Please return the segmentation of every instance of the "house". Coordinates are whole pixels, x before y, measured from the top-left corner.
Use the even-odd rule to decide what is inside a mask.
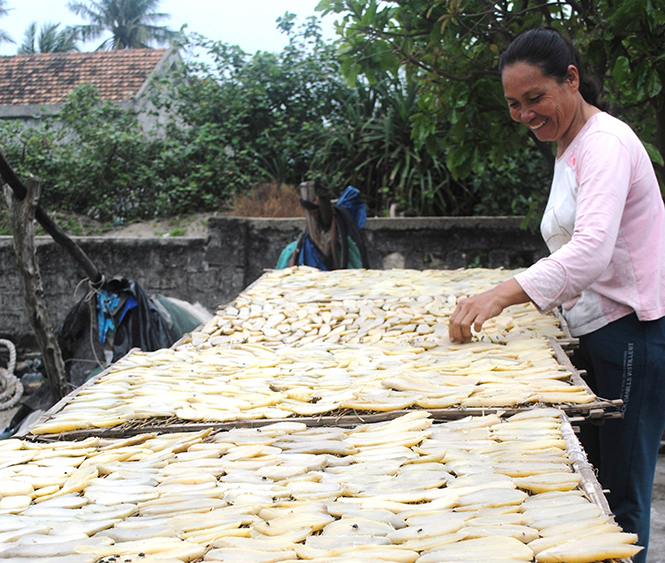
[[[102,100],[109,101],[136,112],[144,129],[149,129],[159,118],[148,114],[149,103],[147,93],[151,77],[171,71],[182,61],[176,49],[167,49],[128,49],[108,51],[39,53],[0,57],[0,119],[17,119],[29,124],[34,122],[42,113],[57,113],[72,90],[83,83],[90,83],[96,87]]]

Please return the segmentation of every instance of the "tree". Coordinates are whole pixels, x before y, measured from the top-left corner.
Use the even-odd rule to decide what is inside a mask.
[[[89,21],[89,24],[74,26],[81,40],[85,41],[97,39],[106,32],[110,32],[112,36],[104,41],[97,49],[103,50],[110,49],[149,48],[151,43],[166,44],[174,40],[178,34],[164,26],[153,25],[169,17],[168,14],[156,12],[162,0],[88,0],[88,2],[69,2],[68,6],[71,11]]]
[[[343,81],[335,58],[334,47],[323,42],[316,18],[311,18],[296,31],[294,21],[295,15],[287,14],[277,22],[280,30],[288,35],[289,43],[281,53],[258,52],[250,56],[237,47],[203,38],[194,34],[185,38],[182,49],[197,52],[206,51],[208,62],[200,65],[190,64],[182,68],[186,75],[174,83],[175,90],[165,87],[159,100],[154,100],[157,106],[168,106],[177,120],[168,129],[188,151],[187,164],[192,184],[199,187],[199,193],[181,193],[188,198],[203,197],[210,203],[219,203],[225,196],[246,190],[259,180],[296,185],[307,178],[314,154],[322,138],[327,122],[338,109],[340,100],[349,89]]]
[[[336,185],[352,185],[360,190],[371,213],[383,213],[394,205],[403,213],[419,215],[468,214],[472,212],[469,202],[473,199],[463,184],[454,181],[442,160],[422,147],[417,146],[412,137],[412,118],[418,111],[418,84],[380,73],[372,86],[362,79],[340,101],[340,110],[330,115],[330,125],[324,132],[313,165],[313,173]]]
[[[0,43],[6,42],[7,43],[14,43],[14,41],[8,33],[4,30],[0,30]],[[9,11],[6,7],[5,9],[6,0],[0,0],[0,17],[3,17],[7,15]]]
[[[35,53],[58,52],[77,51],[78,47],[76,45],[77,33],[69,27],[59,31],[60,24],[48,23],[44,24],[39,32],[37,30],[37,22],[32,22],[26,30],[24,34],[24,39],[22,45],[18,48],[18,53]]]
[[[321,0],[318,7],[325,14],[334,13],[342,15],[338,30],[342,37],[340,53],[346,78],[352,84],[361,73],[372,81],[378,72],[403,73],[420,86],[419,114],[414,116],[414,138],[434,152],[445,153],[448,166],[457,179],[486,171],[487,165],[500,166],[507,154],[515,154],[521,145],[537,148],[550,165],[553,160],[552,148],[510,120],[503,95],[498,68],[499,55],[520,31],[540,25],[551,25],[571,36],[586,56],[591,68],[603,83],[612,112],[628,120],[641,137],[661,173],[665,149],[665,94],[662,87],[665,76],[665,2],[661,0],[628,0],[624,2],[601,0],[595,2],[524,0],[517,2],[477,0]],[[435,124],[448,124],[448,133],[444,136],[437,135],[442,126]]]
[[[37,125],[29,127],[10,121],[0,124],[3,150],[20,175],[34,174],[43,180],[44,205],[48,208],[75,212],[105,221],[126,220],[223,209],[237,193],[246,193],[265,181],[295,185],[306,179],[330,121],[336,122],[341,100],[349,96],[350,89],[341,78],[333,46],[324,44],[314,17],[296,31],[290,14],[281,20],[281,27],[289,36],[289,44],[282,52],[247,54],[237,47],[195,36],[182,47],[197,53],[206,50],[208,57],[200,64],[186,56],[183,64],[153,83],[155,108],[164,110],[158,134],[144,135],[134,114],[111,103],[102,103],[90,84],[77,87],[57,114],[43,116]]]

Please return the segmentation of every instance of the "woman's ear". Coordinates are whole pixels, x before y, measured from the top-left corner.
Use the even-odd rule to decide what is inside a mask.
[[[576,66],[571,64],[568,68],[568,76],[567,74],[566,82],[570,84],[575,90],[579,90],[580,79],[579,75],[579,71]]]

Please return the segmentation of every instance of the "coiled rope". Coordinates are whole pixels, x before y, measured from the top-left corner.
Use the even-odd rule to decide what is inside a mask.
[[[12,342],[4,339],[0,339],[0,344],[6,347],[9,351],[9,361],[6,369],[0,367],[0,410],[6,410],[12,408],[16,405],[23,395],[24,389],[22,383],[13,373],[16,365],[16,348]]]

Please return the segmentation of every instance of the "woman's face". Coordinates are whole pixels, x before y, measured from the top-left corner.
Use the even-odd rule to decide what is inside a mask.
[[[532,130],[538,139],[544,141],[556,141],[559,145],[563,144],[567,146],[572,138],[568,139],[579,108],[579,75],[575,66],[570,65],[568,78],[562,83],[551,77],[545,76],[539,66],[524,62],[517,62],[504,68],[502,74],[502,79],[505,97],[508,103],[510,114],[513,120],[523,123]]]

